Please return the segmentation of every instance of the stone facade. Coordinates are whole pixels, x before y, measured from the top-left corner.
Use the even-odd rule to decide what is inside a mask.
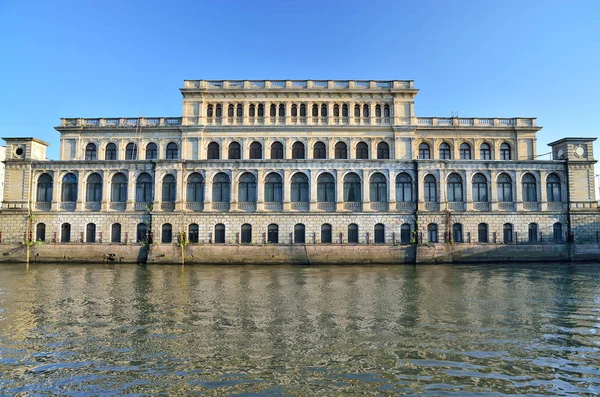
[[[488,244],[594,242],[600,229],[595,194],[592,143],[595,138],[566,138],[552,143],[552,160],[537,160],[536,135],[540,128],[534,118],[458,118],[416,117],[414,103],[417,92],[412,81],[220,81],[190,80],[183,82],[183,117],[63,119],[57,129],[60,133],[60,160],[46,160],[46,143],[34,138],[6,138],[7,146],[4,205],[0,215],[1,242],[12,245],[29,239],[57,243],[130,244],[150,240],[156,247],[173,246],[183,238],[192,245],[246,244],[313,245],[332,244],[328,254],[347,245],[398,245],[452,243]]]
[[[2,146],[0,146],[0,210],[2,207],[2,200],[4,193],[4,181],[5,167],[4,163],[6,156],[6,148]]]

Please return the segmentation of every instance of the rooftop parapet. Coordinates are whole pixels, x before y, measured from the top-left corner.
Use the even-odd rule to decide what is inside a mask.
[[[396,89],[405,90],[415,90],[413,80],[393,80],[389,81],[377,80],[185,80],[183,90],[192,90],[196,89],[209,90],[269,90],[288,89],[299,90],[303,89],[344,90],[392,90]]]
[[[448,126],[469,127],[473,126],[478,127],[505,127],[509,126],[516,127],[536,127],[536,118],[449,118],[427,117],[417,117],[417,126]]]
[[[61,122],[60,127],[134,127],[141,126],[145,127],[168,126],[178,126],[182,124],[182,117],[136,117],[134,118],[61,118]]]

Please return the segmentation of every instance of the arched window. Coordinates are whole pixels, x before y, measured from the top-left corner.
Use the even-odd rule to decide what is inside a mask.
[[[37,202],[51,202],[53,193],[53,179],[49,174],[45,173],[38,178],[37,189]]]
[[[249,224],[243,224],[241,227],[241,234],[240,239],[242,244],[250,244],[252,241],[252,226]]]
[[[133,143],[128,143],[126,146],[125,160],[136,160],[137,158],[137,145]]]
[[[176,198],[176,180],[174,176],[169,174],[163,178],[162,187],[162,202],[175,202]]]
[[[419,159],[430,159],[430,146],[426,143],[421,143],[419,146],[418,151],[419,149]]]
[[[437,243],[438,241],[438,229],[437,224],[433,223],[431,223],[427,226],[427,230],[428,242],[433,243]]]
[[[460,155],[460,159],[463,160],[471,160],[472,158],[470,145],[466,143],[462,143],[459,148]]]
[[[275,104],[271,104],[270,109],[270,114],[269,112],[270,117],[276,117],[277,112],[277,108]]]
[[[450,146],[449,144],[444,142],[445,143],[440,144],[439,151],[439,158],[443,160],[447,160],[451,159],[451,153]]]
[[[377,146],[377,159],[390,159],[390,155],[389,146],[386,142],[379,142]]]
[[[86,202],[102,202],[102,179],[99,174],[93,173],[87,178],[86,189]]]
[[[257,188],[256,177],[252,174],[247,172],[242,175],[239,179],[238,190],[238,202],[256,202],[257,198]]]
[[[269,224],[268,227],[267,239],[267,243],[272,243],[276,244],[279,242],[278,239],[278,225],[276,224]]]
[[[481,243],[488,243],[488,225],[485,223],[480,223],[478,226],[478,242]]]
[[[346,118],[349,117],[348,105],[347,104],[343,104],[342,107],[342,117]]]
[[[199,228],[198,224],[193,223],[189,225],[188,230],[188,239],[189,243],[198,243],[199,241]]]
[[[204,201],[204,179],[201,174],[197,173],[193,173],[188,176],[186,190],[186,201],[192,203],[199,203]]]
[[[318,117],[318,106],[317,104],[313,104],[312,109],[312,117]]]
[[[547,192],[547,201],[552,202],[558,202],[562,201],[561,189],[561,185],[559,177],[555,174],[550,174],[547,178],[546,182]]]
[[[384,107],[384,116],[385,118],[389,118],[390,116],[390,106],[387,104],[385,104]]]
[[[480,159],[483,160],[491,160],[491,152],[490,145],[486,143],[482,143],[480,147]]]
[[[352,243],[356,244],[359,243],[359,229],[357,224],[352,223],[348,225],[348,243]]]
[[[360,117],[360,105],[356,104],[354,107],[354,117]]]
[[[502,143],[500,147],[500,160],[511,160],[511,152],[510,145],[507,143]]]
[[[222,116],[222,106],[221,104],[217,104],[215,108],[215,115],[217,118],[221,118]]]
[[[356,158],[359,159],[367,159],[369,158],[369,154],[368,145],[364,142],[359,142],[356,147]]]
[[[149,143],[146,147],[146,160],[153,160],[158,158],[158,152],[157,145],[154,143]]]
[[[487,178],[483,174],[479,173],[473,176],[472,183],[472,194],[474,202],[488,202],[488,191]]]
[[[504,173],[499,175],[497,180],[498,190],[498,202],[513,202],[512,187],[512,180],[510,176]]]
[[[86,243],[95,243],[96,241],[96,225],[93,223],[88,223],[86,227]]]
[[[409,202],[413,201],[412,194],[412,178],[406,173],[401,173],[396,176],[396,202]]]
[[[117,173],[112,177],[111,182],[111,202],[115,202],[123,203],[127,201],[127,177],[122,173]]]
[[[313,149],[313,158],[316,159],[325,159],[327,158],[326,151],[326,146],[323,142],[319,141],[314,144]]]
[[[276,173],[269,173],[265,179],[265,202],[283,202],[283,188],[282,179],[280,175]]]
[[[387,191],[387,181],[384,175],[380,173],[374,173],[370,179],[370,202],[388,202]]]
[[[259,104],[257,108],[257,111],[258,117],[264,117],[264,106],[263,104]]]
[[[72,173],[68,173],[63,177],[62,184],[62,191],[61,202],[73,202],[77,201],[77,192],[78,188],[77,177]]]
[[[243,117],[243,108],[242,104],[238,104],[236,108],[236,117]]]
[[[228,117],[233,117],[234,115],[234,106],[233,104],[229,104],[228,107]]]
[[[216,224],[215,227],[214,238],[214,242],[217,243],[225,243],[225,225],[221,224]]]
[[[528,229],[528,239],[530,243],[534,243],[538,242],[538,225],[535,223],[530,223]]]
[[[463,242],[463,228],[462,224],[458,223],[454,223],[452,229],[452,241],[458,243]]]
[[[114,143],[110,143],[106,146],[105,153],[105,160],[116,160],[117,158],[117,148],[115,144]]]
[[[512,243],[513,241],[513,225],[510,223],[505,223],[503,226],[503,240],[505,244]]]
[[[434,202],[438,201],[437,198],[437,184],[436,179],[433,175],[429,174],[424,179],[424,200],[427,202]]]
[[[328,115],[328,111],[327,106],[326,104],[322,104],[321,107],[321,117],[327,117]]]
[[[219,144],[215,142],[211,142],[208,146],[207,151],[207,159],[212,160],[216,159],[220,159],[220,149]]]
[[[300,117],[306,117],[307,115],[306,110],[306,106],[305,104],[301,104],[300,107]]]
[[[271,145],[271,159],[283,159],[283,153],[284,151],[282,143],[281,143],[277,141]]]
[[[230,202],[230,179],[228,175],[224,173],[219,173],[213,178],[212,191],[212,202]]]
[[[262,144],[258,142],[254,141],[250,146],[250,159],[262,159],[263,155],[262,154]]]
[[[36,241],[40,241],[45,242],[46,226],[44,223],[38,223],[36,226]]]
[[[305,225],[300,223],[294,226],[294,243],[297,244],[304,244],[305,242]]]
[[[347,147],[346,143],[342,142],[337,142],[335,145],[334,149],[335,153],[335,159],[346,159],[348,158]]]
[[[254,104],[250,104],[249,109],[249,117],[255,117],[256,115],[256,106]]]
[[[213,114],[214,110],[212,103],[207,106],[207,116],[208,118],[212,118],[214,113]]]
[[[85,152],[85,160],[88,161],[92,161],[97,160],[97,148],[95,144],[93,143],[89,143],[86,145]]]
[[[120,243],[121,241],[121,224],[117,223],[115,223],[111,225],[111,243]]]
[[[461,176],[455,173],[449,175],[447,182],[447,201],[452,202],[463,202],[463,182]]]
[[[363,117],[370,117],[370,111],[369,106],[368,104],[364,104],[363,107]]]
[[[291,180],[291,202],[309,202],[309,190],[308,177],[303,173],[299,172],[294,174]]]
[[[339,117],[340,115],[340,109],[338,104],[335,104],[333,110],[333,116],[335,117]]]
[[[344,183],[344,202],[361,202],[361,182],[360,178],[357,174],[353,173],[348,173],[344,178],[343,185]]]
[[[178,146],[175,142],[171,142],[167,145],[166,150],[166,159],[178,159],[179,155],[178,154]]]
[[[522,193],[524,202],[537,202],[537,184],[535,179],[533,175],[528,173],[523,176],[522,181]]]
[[[553,239],[555,243],[561,243],[565,240],[563,240],[562,231],[562,224],[559,222],[553,224]]]
[[[61,243],[69,243],[70,241],[71,229],[71,225],[68,223],[63,223],[61,226]]]
[[[410,224],[406,223],[405,223],[401,225],[400,236],[400,243],[403,244],[410,244],[411,240],[411,228]]]
[[[374,226],[374,243],[377,244],[384,244],[385,242],[385,227],[383,224],[379,223]]]
[[[148,228],[146,224],[144,223],[140,223],[137,225],[136,234],[136,241],[139,242],[144,242],[148,241]]]
[[[164,243],[172,243],[172,225],[168,223],[162,225],[161,236],[161,242]]]
[[[317,202],[335,202],[335,180],[333,176],[329,173],[323,173],[318,176],[317,182]]]
[[[292,159],[305,159],[305,147],[303,143],[298,141],[293,144],[292,149]]]
[[[297,117],[298,115],[298,108],[296,104],[293,104],[291,108],[291,117]]]
[[[326,223],[321,225],[321,243],[325,244],[329,244],[332,243],[332,227],[330,224]]]
[[[241,147],[239,143],[234,141],[229,144],[228,151],[228,159],[241,159]],[[213,157],[208,157],[211,159],[217,159],[219,158],[218,153],[218,148],[217,149],[217,154],[216,152],[217,157],[213,158]],[[210,145],[214,144],[218,146],[218,144],[214,143],[214,142],[209,145],[209,153],[210,153],[211,149]],[[215,153],[212,153],[214,157]],[[211,154],[207,154],[210,156]],[[213,149],[214,151],[214,146]]]
[[[381,105],[379,104],[378,103],[375,107],[375,116],[378,118],[382,117],[381,110]]]
[[[152,179],[149,174],[145,173],[141,173],[138,177],[136,181],[136,202],[153,202],[153,192],[152,187],[153,184]]]

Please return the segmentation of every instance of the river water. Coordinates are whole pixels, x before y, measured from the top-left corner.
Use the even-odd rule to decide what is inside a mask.
[[[235,266],[35,265],[0,265],[0,395],[209,395],[272,396],[401,395],[492,396],[516,394],[541,395],[600,395],[600,265],[549,265],[355,266],[351,267]]]

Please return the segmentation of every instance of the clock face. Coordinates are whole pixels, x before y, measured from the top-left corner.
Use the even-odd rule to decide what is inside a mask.
[[[583,147],[581,146],[577,146],[574,150],[576,156],[581,157],[584,155],[585,151]]]

